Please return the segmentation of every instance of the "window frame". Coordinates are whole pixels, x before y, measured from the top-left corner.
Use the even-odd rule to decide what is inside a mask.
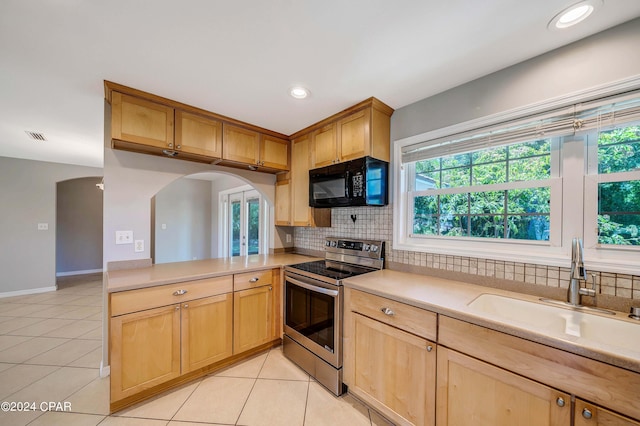
[[[564,267],[570,266],[571,241],[575,236],[585,240],[585,261],[587,269],[621,273],[640,274],[640,246],[630,246],[594,245],[585,224],[595,223],[589,231],[594,231],[597,240],[597,175],[588,174],[587,156],[589,135],[598,134],[593,129],[563,137],[557,141],[558,158],[556,166],[560,174],[549,179],[556,189],[551,191],[552,215],[559,214],[560,218],[553,221],[550,215],[550,241],[491,239],[480,237],[453,237],[430,235],[411,236],[413,229],[413,195],[409,191],[407,166],[402,164],[403,148],[433,140],[545,112],[552,109],[611,96],[640,88],[640,77],[636,76],[624,82],[618,82],[480,118],[401,139],[392,142],[392,188],[395,194],[393,208],[393,249],[477,258],[481,258]],[[470,187],[462,187],[463,192],[470,192]],[[594,186],[595,190],[595,211],[594,206]]]

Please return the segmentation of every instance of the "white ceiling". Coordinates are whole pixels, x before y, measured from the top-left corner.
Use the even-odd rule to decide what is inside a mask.
[[[103,155],[103,80],[109,80],[287,134],[292,133],[373,95],[395,109],[640,16],[640,0],[606,0],[598,12],[576,27],[562,31],[550,31],[545,27],[554,15],[577,0],[398,0],[179,0],[1,0],[0,11],[0,156],[14,157],[101,167]],[[300,101],[289,97],[288,88],[301,83],[313,92],[310,98]],[[43,132],[47,142],[29,140],[24,131]]]

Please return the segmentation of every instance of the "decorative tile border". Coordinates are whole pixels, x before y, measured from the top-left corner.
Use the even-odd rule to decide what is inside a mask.
[[[570,269],[551,266],[477,258],[399,250],[394,250],[392,246],[392,206],[370,207],[342,208],[332,210],[332,228],[294,228],[294,246],[305,251],[323,252],[325,237],[333,236],[385,240],[387,260],[395,263],[439,269],[454,272],[458,272],[556,288],[568,288],[570,279]],[[640,300],[640,276],[594,271],[587,271],[591,274],[595,274],[597,288],[600,294],[636,300]],[[356,218],[355,222],[350,218],[353,214]]]

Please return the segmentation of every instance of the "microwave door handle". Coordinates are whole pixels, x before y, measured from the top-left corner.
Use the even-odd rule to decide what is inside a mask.
[[[345,197],[348,199],[352,198],[351,197],[350,182],[351,184],[351,174],[349,170],[345,171]]]

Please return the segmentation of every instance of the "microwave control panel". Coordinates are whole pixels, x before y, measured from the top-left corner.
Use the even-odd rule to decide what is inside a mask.
[[[364,177],[362,173],[363,172],[357,172],[359,173],[353,175],[352,178],[352,186],[353,196],[358,197],[362,197],[364,194]]]

